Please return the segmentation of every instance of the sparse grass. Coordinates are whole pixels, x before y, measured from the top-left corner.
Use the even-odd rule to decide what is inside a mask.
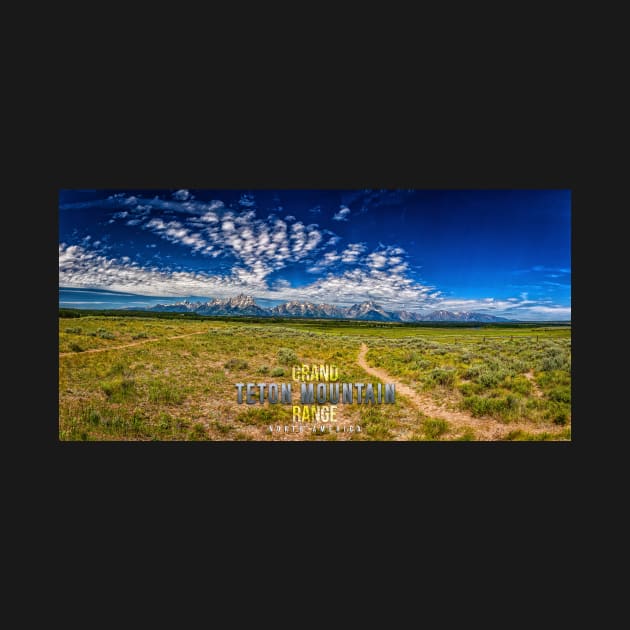
[[[177,388],[170,383],[161,381],[154,381],[149,383],[148,388],[148,400],[153,403],[172,404],[176,405],[181,403],[184,397],[184,395],[181,388]]]
[[[448,432],[450,427],[448,422],[445,419],[425,418],[422,424],[422,429],[426,439],[434,440],[439,439],[443,435]]]
[[[190,430],[187,435],[187,439],[190,441],[197,441],[210,439],[209,438],[208,432],[205,426],[201,423],[195,423]]]
[[[124,377],[115,377],[101,383],[101,388],[109,401],[114,402],[124,402],[136,396],[136,384],[133,379]]]
[[[295,364],[299,361],[297,355],[293,349],[287,348],[280,348],[277,354],[277,359],[279,364],[286,365],[290,365]]]
[[[510,431],[504,438],[507,441],[539,441],[562,440],[572,439],[570,429],[568,431],[564,431],[560,433],[543,432],[535,433],[528,432],[521,430]]]
[[[225,368],[231,370],[244,370],[248,368],[248,363],[242,359],[234,358],[230,358],[224,365]]]
[[[474,441],[477,439],[475,435],[474,431],[472,428],[468,427],[456,438],[455,437],[456,441]]]
[[[518,421],[521,432],[509,432],[509,439],[571,440],[571,331],[560,329],[540,332],[540,342],[516,335],[514,340],[483,339],[482,330],[450,329],[411,328],[314,322],[255,323],[164,320],[138,317],[92,315],[71,320],[59,319],[59,347],[61,354],[59,366],[59,435],[61,440],[409,440],[476,440],[474,429],[455,429],[439,418],[421,418],[412,402],[401,396],[394,405],[338,405],[338,422],[362,426],[361,433],[342,432],[269,434],[268,425],[291,425],[290,405],[238,405],[236,399],[235,382],[290,382],[290,366],[296,363],[339,365],[341,382],[376,382],[355,364],[359,344],[364,340],[369,345],[368,362],[386,370],[390,375],[452,409],[464,409],[474,417],[509,422]],[[200,331],[208,334],[136,345],[100,353],[86,353],[82,351],[122,345],[137,339],[160,339]],[[293,383],[295,403],[300,388]]]
[[[373,440],[378,440],[382,441],[391,439],[393,435],[392,430],[395,424],[391,418],[386,417],[380,407],[373,406],[369,406],[362,409],[361,417],[364,435]]]
[[[505,396],[495,397],[483,397],[475,395],[463,398],[462,409],[469,410],[474,417],[490,416],[506,422],[521,418],[525,411],[525,405],[523,397],[515,395],[509,394]]]
[[[234,428],[229,424],[218,421],[213,421],[212,426],[220,435],[224,436],[228,435],[234,431]]]
[[[288,414],[285,407],[285,411],[283,414],[280,405],[275,405],[267,407],[252,407],[238,414],[235,420],[246,425],[263,426],[265,427],[277,423],[285,424],[288,420]]]

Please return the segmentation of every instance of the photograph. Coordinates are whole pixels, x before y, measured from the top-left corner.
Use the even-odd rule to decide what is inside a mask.
[[[58,194],[59,278],[58,295],[58,442],[187,442],[324,443],[571,442],[571,397],[572,195],[569,189],[198,189],[182,187],[163,189],[59,189]]]

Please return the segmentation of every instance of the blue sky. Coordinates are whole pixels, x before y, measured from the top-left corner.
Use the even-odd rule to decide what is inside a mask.
[[[62,190],[59,197],[60,305],[97,308],[146,305],[190,297],[207,298],[249,294],[265,306],[291,300],[348,305],[371,298],[389,310],[424,312],[436,309],[476,311],[523,320],[570,319],[571,275],[571,191],[559,190],[432,191],[390,190],[320,191],[294,190],[172,190]]]

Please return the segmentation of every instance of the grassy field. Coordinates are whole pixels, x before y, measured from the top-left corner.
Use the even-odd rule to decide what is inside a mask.
[[[569,326],[490,326],[466,327],[386,325],[367,323],[307,321],[303,320],[272,322],[88,314],[79,316],[59,317],[59,436],[61,440],[479,440],[567,440],[571,438],[571,332]],[[337,405],[337,423],[341,426],[361,426],[361,432],[269,433],[269,425],[291,425],[291,405],[237,405],[235,382],[290,383],[293,364],[337,364],[342,382],[377,382],[356,362],[363,343],[367,348],[366,360],[371,368],[386,371],[392,381],[409,386],[414,396],[397,394],[395,405]]]

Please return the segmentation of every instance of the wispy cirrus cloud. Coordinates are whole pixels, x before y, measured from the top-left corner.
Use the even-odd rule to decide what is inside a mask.
[[[551,277],[560,277],[560,274],[571,274],[571,269],[567,267],[547,267],[543,265],[536,265],[528,268],[513,270],[511,274],[517,275],[521,275],[535,273],[540,273],[545,272],[551,274],[557,274]]]
[[[133,214],[146,214],[154,210],[195,215],[199,215],[225,207],[223,202],[218,200],[207,201],[198,201],[189,196],[186,200],[175,198],[169,199],[163,199],[156,195],[152,198],[140,198],[133,195],[116,194],[103,199],[60,204],[59,208],[61,211],[77,209],[88,209],[92,208],[117,210],[121,209]]]

